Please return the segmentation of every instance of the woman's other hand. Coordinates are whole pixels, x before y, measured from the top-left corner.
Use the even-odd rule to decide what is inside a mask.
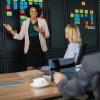
[[[36,29],[35,27],[35,31],[36,31],[42,34],[43,36],[44,37],[45,37],[45,33],[42,28],[41,26],[41,28],[37,27]]]
[[[58,81],[61,81],[63,79],[67,79],[67,77],[61,73],[59,72],[55,72],[53,76],[54,81],[56,84],[60,82]]]

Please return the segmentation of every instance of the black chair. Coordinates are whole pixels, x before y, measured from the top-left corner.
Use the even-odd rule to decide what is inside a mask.
[[[83,42],[82,42],[80,46],[80,49],[79,54],[75,63],[75,65],[77,65],[81,64],[81,62],[83,58],[86,53],[87,47],[87,43]]]

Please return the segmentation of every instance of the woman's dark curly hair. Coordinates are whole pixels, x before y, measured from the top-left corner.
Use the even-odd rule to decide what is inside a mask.
[[[25,9],[25,13],[27,17],[30,17],[30,8],[34,7],[37,11],[37,17],[41,17],[40,16],[42,12],[42,8],[38,5],[34,4],[32,5],[31,5]]]

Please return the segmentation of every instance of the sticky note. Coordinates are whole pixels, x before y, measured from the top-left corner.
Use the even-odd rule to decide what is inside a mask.
[[[29,5],[32,5],[33,3],[34,2],[29,2]]]
[[[38,5],[38,2],[34,2],[34,4]]]
[[[15,1],[19,1],[17,0],[12,0]]]
[[[85,14],[85,17],[88,17],[88,14]]]
[[[88,29],[88,25],[85,25],[85,28]]]
[[[91,21],[91,25],[94,25],[94,23],[95,22]]]
[[[43,2],[43,0],[38,0],[38,2]]]
[[[90,10],[90,14],[93,14],[95,12],[92,10]]]
[[[20,10],[20,14],[24,14],[26,12],[24,10]]]
[[[82,15],[81,13],[81,17],[84,17],[83,13]]]
[[[75,14],[75,17],[78,18],[81,16],[79,14]]]
[[[17,4],[17,2],[13,2],[13,7],[14,9],[18,9]]]
[[[85,25],[88,25],[88,21],[85,21]]]
[[[26,16],[20,16],[20,19],[26,19]]]
[[[11,9],[9,4],[8,6],[7,4],[6,9],[9,10]]]
[[[75,9],[75,13],[79,13],[79,10],[77,9]]]
[[[85,10],[84,13],[87,14],[88,14],[88,10]]]
[[[11,11],[7,11],[7,16],[12,16],[12,12]]]
[[[20,6],[20,9],[23,10],[24,10],[24,6]]]
[[[70,13],[70,17],[73,18],[74,16],[74,14],[72,13]]]
[[[85,6],[86,4],[83,0],[81,3],[82,6]]]
[[[5,0],[7,1],[7,5],[10,5],[11,1],[12,0]]]
[[[38,0],[33,0],[34,2],[38,2]]]
[[[83,13],[83,9],[80,9],[80,13]]]
[[[34,0],[28,0],[29,2]]]
[[[43,2],[39,2],[39,4],[38,2],[39,6],[43,7],[41,6],[43,6]]]

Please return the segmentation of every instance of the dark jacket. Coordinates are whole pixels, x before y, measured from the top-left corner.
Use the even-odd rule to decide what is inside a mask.
[[[97,100],[100,100],[100,52],[92,55],[88,55],[84,57],[82,62],[82,66],[80,70],[74,78],[70,80],[65,80],[65,79],[60,81],[58,84],[58,87],[62,95],[68,97],[73,97],[77,96],[84,95],[84,94],[86,91],[86,90],[91,88],[93,91],[94,95]]]

